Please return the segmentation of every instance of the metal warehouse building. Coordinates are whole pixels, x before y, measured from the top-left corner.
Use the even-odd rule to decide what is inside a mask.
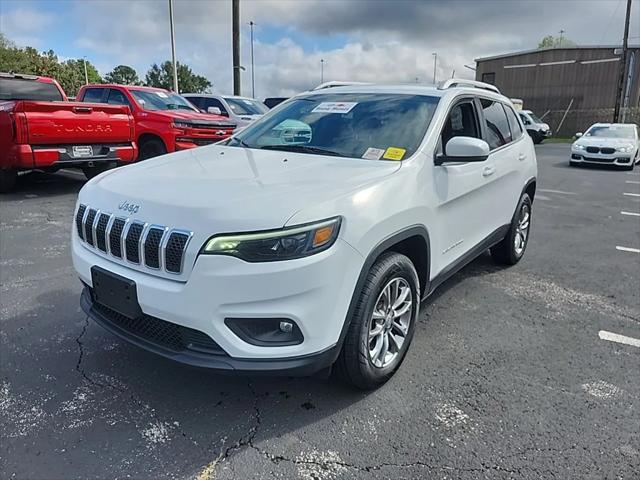
[[[476,59],[476,79],[494,84],[507,96],[524,100],[524,109],[531,110],[548,122],[555,136],[571,136],[578,131],[583,131],[594,122],[612,122],[618,83],[622,48],[614,46],[584,46],[580,47],[558,47],[534,50]],[[623,92],[622,114],[625,122],[640,123],[640,46],[630,46],[627,55],[627,67]]]

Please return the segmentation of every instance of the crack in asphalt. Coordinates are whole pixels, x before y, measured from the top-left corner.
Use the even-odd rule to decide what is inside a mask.
[[[148,412],[149,418],[158,423],[163,423],[155,412],[155,410],[145,403],[134,394],[121,387],[110,382],[103,383],[92,378],[88,375],[82,365],[85,355],[84,345],[82,340],[89,326],[89,315],[84,317],[84,324],[82,330],[75,340],[78,346],[79,353],[75,369],[82,377],[85,381],[94,386],[103,389],[112,389],[125,395],[143,411]],[[196,446],[200,448],[204,451],[204,448],[199,445],[197,441],[181,429],[178,433]]]

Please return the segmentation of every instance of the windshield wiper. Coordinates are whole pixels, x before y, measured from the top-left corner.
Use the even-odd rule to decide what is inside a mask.
[[[266,145],[261,147],[260,149],[289,151],[293,152],[308,153],[342,157],[343,155],[337,152],[317,147],[305,145]]]

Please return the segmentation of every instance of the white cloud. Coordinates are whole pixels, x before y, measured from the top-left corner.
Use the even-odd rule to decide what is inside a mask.
[[[56,15],[26,8],[19,8],[5,12],[0,12],[0,31],[15,43],[20,46],[27,46],[40,47],[44,48],[43,44],[42,33],[56,23]]]

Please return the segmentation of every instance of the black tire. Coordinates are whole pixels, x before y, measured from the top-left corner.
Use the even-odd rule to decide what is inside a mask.
[[[91,167],[87,167],[81,168],[87,180],[90,180],[96,176],[106,171],[116,167],[118,165],[114,163],[109,163],[105,164],[101,164]]]
[[[17,179],[17,171],[13,169],[0,169],[0,193],[7,193],[11,191],[14,187]]]
[[[540,144],[542,141],[542,139],[538,132],[534,131],[530,131],[528,132],[534,144]]]
[[[150,139],[145,141],[140,145],[139,158],[141,160],[145,160],[162,155],[166,154],[167,150],[164,144],[161,140],[157,139]]]
[[[351,385],[361,389],[370,389],[378,387],[387,381],[395,372],[403,361],[412,339],[419,310],[420,296],[419,280],[414,265],[408,257],[394,252],[386,252],[379,257],[368,273],[362,290],[356,293],[356,306],[340,353],[334,366],[334,370],[338,376]],[[371,326],[374,309],[384,288],[399,277],[409,288],[412,296],[410,301],[412,310],[408,317],[409,322],[402,346],[396,350],[396,355],[387,365],[375,366],[369,354],[369,330]],[[381,320],[380,329],[387,320]]]
[[[502,241],[494,246],[490,249],[492,257],[497,263],[505,265],[514,265],[519,262],[525,252],[530,235],[532,204],[530,197],[527,193],[523,193],[518,203],[516,211],[513,218],[508,232]],[[520,225],[522,212],[525,207],[528,213],[528,219],[524,241],[521,249],[516,248],[516,235],[519,235],[522,241]]]

